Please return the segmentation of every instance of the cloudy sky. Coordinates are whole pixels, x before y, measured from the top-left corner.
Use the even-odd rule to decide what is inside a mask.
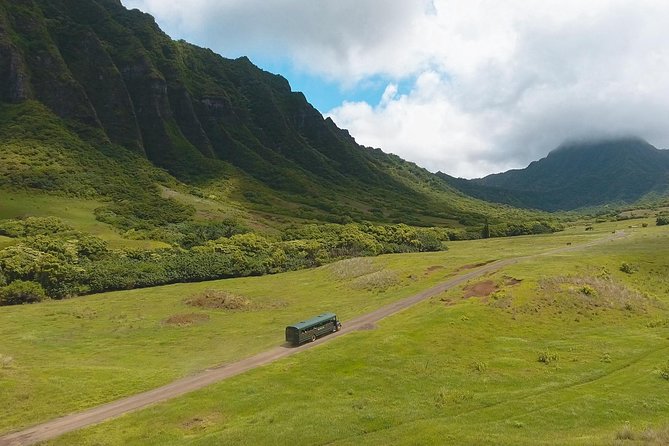
[[[125,6],[149,12],[169,35],[209,48],[227,57],[249,56],[258,66],[284,76],[324,114],[332,117],[340,127],[347,128],[359,143],[384,149],[434,171],[440,170],[455,176],[474,177],[528,165],[567,139],[639,135],[660,148],[669,148],[669,2],[659,0],[312,0],[122,0]]]

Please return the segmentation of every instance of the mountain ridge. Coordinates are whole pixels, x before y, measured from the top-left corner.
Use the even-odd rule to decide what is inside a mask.
[[[482,199],[549,211],[571,210],[614,203],[627,204],[633,203],[651,194],[666,194],[669,190],[669,151],[656,148],[641,138],[634,137],[566,142],[550,152],[546,157],[531,163],[524,169],[516,169],[471,180],[459,179],[440,174],[443,179],[464,192]]]
[[[422,224],[474,225],[489,219],[500,221],[519,212],[470,198],[424,169],[382,151],[357,144],[354,138],[311,106],[302,93],[292,91],[286,78],[260,70],[248,58],[228,59],[183,41],[175,41],[161,31],[152,16],[136,10],[128,10],[117,0],[26,0],[0,3],[0,101],[20,108],[8,114],[35,113],[31,121],[50,120],[39,107],[20,107],[31,100],[41,103],[62,120],[62,125],[79,136],[93,150],[131,152],[190,186],[206,189],[208,194],[218,195],[223,189],[228,197],[260,210],[295,215],[331,221],[365,220]],[[49,175],[59,178],[41,184],[66,184],[65,170],[49,166]],[[12,153],[14,165],[31,165],[31,158],[18,150],[16,143]],[[29,134],[31,129],[23,127],[19,133]],[[13,181],[2,183],[26,184],[25,180]]]

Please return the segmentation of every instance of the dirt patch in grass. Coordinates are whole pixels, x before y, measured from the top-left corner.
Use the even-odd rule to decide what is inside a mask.
[[[464,287],[464,298],[479,297],[485,297],[489,296],[500,288],[491,280],[485,280],[487,281],[479,282],[474,284],[468,285]]]
[[[209,315],[200,313],[191,313],[189,314],[180,314],[172,315],[163,321],[164,325],[183,327],[206,322],[210,319]]]
[[[435,265],[427,268],[426,272],[429,273],[439,270],[443,269],[444,267],[440,265]]]
[[[248,309],[251,304],[251,301],[244,297],[220,290],[206,290],[185,300],[185,304],[191,306],[200,308],[211,309],[238,310]]]
[[[517,279],[509,276],[504,276],[505,281],[504,282],[505,285],[508,286],[513,286],[518,285],[523,282],[522,281],[521,279]]]
[[[223,414],[219,413],[213,413],[208,415],[200,416],[196,416],[188,419],[180,424],[179,426],[182,430],[190,432],[196,432],[203,431],[211,427],[220,426],[225,420]]]
[[[487,261],[474,264],[469,264],[461,266],[457,271],[461,271],[466,270],[478,268],[494,262],[498,260],[497,259],[493,259]]]

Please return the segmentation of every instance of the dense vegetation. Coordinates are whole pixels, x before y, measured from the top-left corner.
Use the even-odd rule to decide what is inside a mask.
[[[437,251],[445,248],[443,242],[448,240],[448,232],[442,229],[414,228],[404,225],[382,226],[369,224],[327,225],[311,225],[287,230],[282,237],[271,238],[252,232],[233,222],[192,223],[173,225],[168,233],[175,237],[176,244],[171,248],[152,250],[110,250],[102,239],[72,230],[57,219],[32,217],[24,220],[5,220],[0,223],[0,235],[21,238],[19,242],[0,251],[0,286],[0,304],[13,304],[37,302],[48,296],[56,298],[113,290],[146,287],[178,282],[191,282],[243,276],[259,275],[318,266],[338,258],[375,255],[388,253]]]
[[[484,178],[472,180],[456,179],[441,173],[442,178],[465,193],[486,200],[522,207],[540,209],[548,211],[567,210],[605,205],[634,203],[642,199],[649,200],[665,197],[669,194],[669,151],[657,149],[645,141],[635,138],[623,138],[615,140],[590,142],[566,143],[550,153],[547,157],[532,163],[526,168],[490,175]]]
[[[225,278],[260,275],[319,266],[337,259],[393,253],[426,252],[445,250],[445,241],[556,232],[562,228],[545,222],[499,225],[488,229],[486,234],[441,228],[418,228],[400,224],[393,225],[357,224],[311,224],[287,227],[282,233],[272,236],[254,232],[236,221],[184,222],[174,223],[153,229],[149,234],[168,243],[171,247],[151,250],[109,249],[105,240],[74,230],[55,217],[29,217],[21,220],[0,220],[0,235],[16,239],[17,243],[0,251],[0,292],[13,297],[0,298],[0,305],[40,302],[45,297],[60,298],[112,290],[139,288],[179,282],[195,282]],[[33,294],[23,290],[29,283]]]

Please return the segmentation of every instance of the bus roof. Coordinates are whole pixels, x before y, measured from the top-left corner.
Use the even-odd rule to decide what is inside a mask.
[[[322,322],[330,319],[337,316],[335,313],[327,312],[310,319],[303,321],[297,323],[289,326],[298,329],[302,329],[307,328]]]

